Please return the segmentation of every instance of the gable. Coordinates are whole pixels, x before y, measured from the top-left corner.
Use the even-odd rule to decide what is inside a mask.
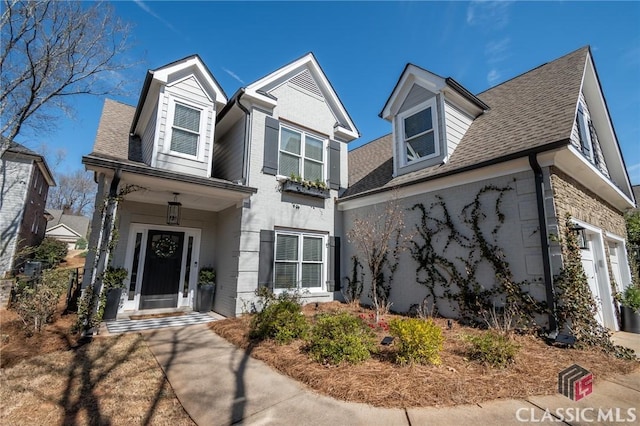
[[[46,230],[46,235],[54,238],[59,237],[72,237],[79,238],[83,237],[65,224],[59,224]]]

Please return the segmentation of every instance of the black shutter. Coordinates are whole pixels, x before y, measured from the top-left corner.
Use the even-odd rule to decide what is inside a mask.
[[[328,273],[327,288],[328,291],[340,291],[341,286],[340,285],[340,237],[329,237],[329,248],[328,263],[329,269]]]
[[[278,157],[279,149],[278,145],[279,139],[279,121],[269,116],[266,116],[265,127],[264,154],[263,168],[262,170],[264,174],[276,175],[278,170]]]
[[[330,189],[340,189],[340,151],[341,145],[339,142],[331,140],[329,146],[330,144],[329,163],[329,177]]]
[[[273,276],[274,254],[275,231],[267,230],[260,230],[260,237],[259,262],[258,281],[258,285],[267,287],[273,290]]]

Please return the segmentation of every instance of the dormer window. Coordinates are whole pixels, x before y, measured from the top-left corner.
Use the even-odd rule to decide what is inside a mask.
[[[439,155],[439,149],[437,129],[436,102],[435,98],[424,104],[422,104],[398,115],[400,127],[400,135],[404,156],[404,164],[409,164],[426,159],[435,157]]]
[[[171,151],[190,156],[197,157],[199,149],[201,110],[176,102],[175,104],[170,147]]]

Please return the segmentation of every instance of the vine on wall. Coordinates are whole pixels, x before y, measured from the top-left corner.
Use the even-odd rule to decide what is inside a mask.
[[[530,282],[515,282],[505,255],[497,242],[498,234],[505,221],[502,204],[505,193],[512,190],[512,186],[485,185],[476,195],[473,201],[465,206],[460,213],[457,224],[443,198],[439,195],[429,207],[419,204],[413,205],[412,210],[420,211],[422,216],[417,232],[422,241],[412,240],[411,254],[418,264],[416,272],[417,281],[428,289],[428,295],[436,311],[443,299],[448,300],[453,308],[457,310],[461,319],[473,323],[480,322],[482,317],[488,312],[495,311],[495,300],[501,300],[506,308],[513,312],[520,327],[533,326],[535,314],[543,313],[546,308],[545,303],[537,301],[522,289]],[[495,281],[488,284],[480,281],[478,277],[479,268],[489,266],[495,274]],[[451,253],[457,248],[466,253],[467,257],[456,256]]]

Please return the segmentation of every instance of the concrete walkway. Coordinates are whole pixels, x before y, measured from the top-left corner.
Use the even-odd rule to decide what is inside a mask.
[[[640,371],[614,380],[598,382],[592,394],[577,403],[560,394],[516,400],[498,400],[480,404],[444,408],[387,409],[373,407],[365,404],[344,402],[320,395],[278,372],[234,346],[208,329],[206,325],[196,325],[188,327],[159,330],[145,333],[145,338],[183,406],[198,425],[331,425],[463,425],[473,422],[473,426],[490,425],[520,425],[528,422],[579,425],[609,424],[609,420],[626,420],[626,424],[640,424]],[[564,424],[558,420],[566,413]],[[604,410],[598,422],[599,409]],[[573,421],[579,415],[579,421]]]

